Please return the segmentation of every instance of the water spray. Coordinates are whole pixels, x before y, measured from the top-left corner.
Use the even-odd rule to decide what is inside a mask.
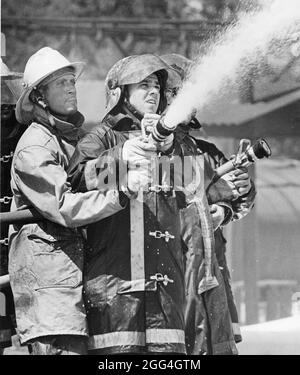
[[[196,107],[201,117],[201,109],[213,102],[214,98],[220,95],[228,82],[235,83],[241,78],[241,67],[243,62],[248,61],[248,65],[243,67],[245,75],[254,67],[259,71],[259,58],[263,55],[267,55],[270,47],[275,43],[284,44],[288,39],[292,44],[291,51],[296,57],[299,53],[299,44],[300,34],[299,30],[300,8],[298,0],[292,0],[288,2],[281,0],[275,0],[266,3],[263,9],[241,15],[236,24],[229,26],[227,30],[218,41],[213,44],[207,54],[200,59],[198,63],[194,65],[174,100],[171,104],[166,113],[154,127],[151,136],[155,142],[163,142],[169,135],[173,133],[179,124],[188,123],[188,120]],[[253,162],[263,157],[269,157],[272,153],[266,141],[261,139],[257,142],[245,152],[241,163],[241,156],[237,155],[235,161],[230,161],[217,172],[219,176],[243,164]]]
[[[225,92],[228,84],[239,84],[242,75],[247,75],[253,67],[259,72],[261,56],[267,56],[273,44],[284,45],[288,42],[292,44],[292,53],[298,57],[299,51],[299,31],[300,11],[299,0],[276,0],[265,2],[263,8],[250,13],[241,14],[236,23],[229,25],[226,30],[217,40],[213,42],[205,55],[198,58],[196,63],[190,71],[180,90],[168,109],[163,120],[163,134],[168,130],[172,130],[179,124],[187,121],[194,108],[196,108],[200,117],[201,110],[211,105],[216,97],[220,97]]]

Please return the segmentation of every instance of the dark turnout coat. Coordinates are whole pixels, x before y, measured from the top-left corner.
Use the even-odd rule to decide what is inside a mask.
[[[6,212],[10,210],[12,195],[10,184],[10,173],[13,156],[17,143],[25,130],[27,128],[18,123],[14,115],[4,124],[2,122],[1,137],[1,154],[0,158],[1,174],[1,190],[1,212]],[[13,298],[12,292],[10,286],[1,289],[1,292],[6,298],[1,300],[5,303],[5,315],[0,316],[0,348],[11,346],[11,337],[14,332],[15,320],[15,316]],[[8,274],[8,242],[4,242],[0,244],[0,276]],[[8,224],[2,222],[0,226],[1,240],[4,241],[8,239]]]
[[[115,214],[111,217],[89,226],[87,234],[91,249],[87,256],[85,271],[85,297],[90,335],[89,348],[100,354],[161,352],[166,353],[185,353],[184,314],[185,289],[184,282],[184,257],[181,240],[179,211],[180,205],[184,204],[184,199],[172,189],[167,192],[160,191],[157,185],[158,191],[144,192],[143,203],[133,199],[129,201],[127,207],[121,212]],[[135,118],[123,115],[112,117],[111,115],[105,123],[97,127],[79,142],[70,164],[69,173],[73,187],[81,191],[96,187],[96,161],[109,154],[112,160],[117,160],[123,142],[131,135],[138,135],[139,124]],[[176,144],[173,153],[180,155],[182,151],[179,144]]]
[[[186,298],[185,275],[185,253],[186,247],[182,241],[182,224],[180,211],[186,208],[186,197],[180,192],[172,190],[165,192],[158,186],[153,190],[144,192],[143,201],[130,200],[126,208],[110,217],[89,226],[87,232],[90,249],[86,260],[84,284],[89,333],[89,348],[98,354],[161,352],[166,353],[186,353],[185,338],[185,323],[184,319]],[[99,126],[95,128],[79,142],[70,163],[68,172],[73,188],[78,191],[85,191],[99,188],[103,189],[103,184],[99,186],[99,181],[105,181],[101,176],[105,164],[113,163],[108,167],[113,173],[120,169],[123,162],[120,151],[125,140],[132,136],[139,134],[139,122],[132,116],[120,114],[115,116],[110,116]],[[192,139],[174,141],[174,146],[171,157],[203,154]],[[215,187],[209,200],[213,202],[222,198],[222,193]],[[230,199],[230,193],[222,204],[227,206]],[[109,181],[104,188],[110,189]]]
[[[234,341],[241,341],[240,335],[237,330],[238,324],[238,317],[230,283],[230,276],[225,255],[226,241],[222,233],[222,228],[218,228],[215,232],[214,240],[215,244],[212,256],[212,267],[219,284],[218,286],[203,293],[198,293],[198,288],[203,276],[203,246],[201,226],[196,208],[193,204],[188,206],[181,211],[182,234],[184,243],[186,247],[186,269],[185,273],[186,289],[185,327],[187,354],[237,354],[237,349]],[[252,187],[248,194],[233,201],[226,200],[227,222],[239,219],[247,214],[252,208],[256,192],[253,182]],[[194,139],[194,144],[203,154],[212,170],[221,165],[227,161],[224,155],[215,145],[204,140]],[[180,129],[177,136],[185,143],[192,138]],[[219,188],[213,199],[208,195],[210,203],[217,201],[215,196],[220,190]]]

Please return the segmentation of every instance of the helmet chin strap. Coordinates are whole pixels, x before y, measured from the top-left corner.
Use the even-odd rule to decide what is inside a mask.
[[[37,103],[45,112],[48,118],[49,122],[52,127],[55,127],[55,122],[54,117],[50,111],[49,107],[41,97],[37,102]]]
[[[125,110],[127,110],[135,117],[140,121],[143,119],[144,115],[133,106],[125,96],[124,103]]]
[[[49,121],[51,126],[54,127],[55,127],[55,121],[53,116],[50,112],[48,108],[45,110]]]
[[[52,127],[55,127],[55,121],[53,116],[50,112],[49,107],[44,98],[43,95],[39,89],[35,87],[30,95],[30,100],[42,109],[44,110],[48,118],[49,122]]]

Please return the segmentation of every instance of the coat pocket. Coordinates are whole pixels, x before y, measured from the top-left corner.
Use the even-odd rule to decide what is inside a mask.
[[[54,287],[67,287],[72,288],[76,287],[82,283],[83,255],[83,242],[81,238],[76,238],[65,240],[55,240],[52,235],[48,235],[47,233],[41,233],[37,234],[32,234],[28,235],[33,251],[33,263],[31,267],[37,283],[35,290]]]

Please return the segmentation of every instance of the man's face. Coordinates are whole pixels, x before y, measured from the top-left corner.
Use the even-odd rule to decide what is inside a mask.
[[[178,90],[178,88],[177,87],[173,88],[167,88],[165,91],[165,95],[167,102],[167,107],[168,105],[169,107],[175,98],[177,94]]]
[[[2,124],[4,124],[11,118],[12,118],[14,112],[15,106],[16,105],[8,104],[1,104],[1,120]]]
[[[51,111],[59,115],[64,116],[68,116],[73,114],[77,112],[77,100],[75,84],[75,79],[74,75],[70,73],[67,73],[63,75],[47,84],[42,90],[46,104],[48,105]]]
[[[177,94],[179,90],[182,86],[182,78],[178,70],[170,71],[172,70],[168,71],[168,78],[165,90],[165,95],[167,102],[167,106],[169,106],[173,101],[177,95]]]
[[[140,112],[144,115],[146,113],[156,113],[158,109],[160,98],[160,86],[158,78],[155,74],[151,74],[142,81],[136,84],[132,84],[128,85],[129,102]]]
[[[13,115],[14,110],[15,106],[15,101],[16,101],[10,89],[4,80],[1,80],[1,120],[3,124],[10,119]]]

